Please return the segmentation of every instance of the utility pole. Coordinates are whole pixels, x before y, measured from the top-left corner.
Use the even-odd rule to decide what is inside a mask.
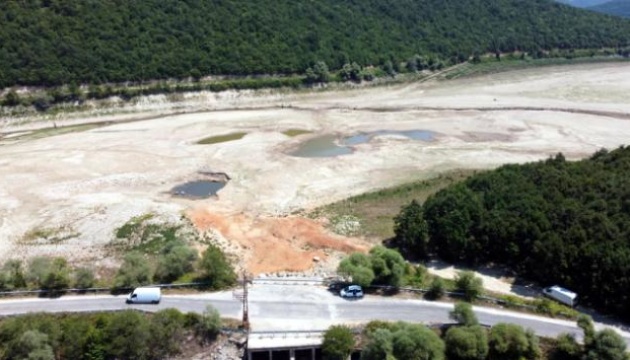
[[[250,279],[247,273],[243,270],[241,284],[242,282],[242,289],[233,291],[233,297],[241,301],[242,303],[242,323],[243,329],[248,333],[250,329],[248,305],[248,283]]]

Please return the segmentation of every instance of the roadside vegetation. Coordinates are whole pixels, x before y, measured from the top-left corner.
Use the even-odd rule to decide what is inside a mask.
[[[85,314],[51,314],[37,313],[0,319],[0,359],[74,360],[125,359],[161,359],[172,358],[191,348],[202,349],[212,343],[219,336],[221,329],[231,326],[232,322],[222,322],[217,311],[209,305],[203,313],[182,313],[176,309],[166,309],[150,314],[132,310]]]
[[[425,259],[434,254],[449,262],[476,265],[494,263],[509,265],[522,276],[545,285],[560,284],[577,292],[583,304],[588,304],[626,319],[630,318],[630,301],[627,290],[630,285],[630,247],[628,242],[630,223],[630,147],[622,147],[613,151],[601,150],[583,161],[569,162],[560,154],[544,161],[521,165],[506,165],[496,170],[480,173],[430,196],[423,204],[415,200],[407,204],[395,218],[395,238],[393,242],[406,256],[417,259]]]
[[[630,358],[626,350],[626,343],[617,333],[609,329],[595,332],[591,318],[585,316],[578,319],[578,326],[584,331],[584,341],[581,345],[572,334],[562,334],[555,339],[539,338],[532,331],[513,324],[500,323],[489,328],[481,326],[469,303],[457,303],[450,315],[454,323],[431,328],[424,325],[401,322],[391,322],[375,321],[368,323],[357,336],[352,329],[341,325],[329,328],[325,334],[322,349],[324,356],[329,359],[345,359],[360,346],[362,359],[369,360],[445,360],[589,360],[594,359],[626,360]]]
[[[114,231],[114,239],[108,248],[113,256],[122,260],[119,268],[108,277],[97,276],[93,267],[72,267],[64,258],[35,257],[25,263],[19,260],[8,260],[0,268],[0,291],[27,290],[47,290],[46,295],[54,296],[61,295],[66,288],[85,289],[96,287],[112,288],[114,292],[126,291],[134,287],[153,284],[191,283],[203,283],[199,287],[207,289],[221,289],[234,285],[237,279],[231,260],[217,246],[199,239],[197,234],[181,224],[156,223],[153,214],[145,214],[133,218]],[[204,251],[199,255],[198,247],[205,247]],[[38,229],[38,236],[43,236]]]
[[[445,279],[432,274],[421,264],[412,264],[406,261],[396,249],[388,249],[382,246],[375,246],[368,254],[358,253],[351,254],[342,260],[337,269],[337,273],[346,281],[365,287],[368,292],[379,292],[389,294],[401,291],[401,288],[413,288],[416,294],[427,300],[444,300],[448,291],[451,297],[464,300],[468,302],[508,308],[519,311],[541,314],[547,316],[570,319],[577,319],[580,313],[571,308],[547,298],[527,299],[515,296],[496,293],[484,289],[483,280],[470,271],[460,271],[454,279]]]

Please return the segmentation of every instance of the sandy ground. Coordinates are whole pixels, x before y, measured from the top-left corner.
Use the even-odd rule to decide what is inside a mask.
[[[456,168],[491,168],[504,164],[539,160],[561,151],[572,159],[584,157],[603,147],[613,148],[626,143],[630,135],[630,63],[532,69],[470,79],[350,90],[285,93],[268,91],[218,94],[200,93],[183,96],[175,103],[160,95],[103,110],[99,109],[49,119],[60,125],[93,121],[141,118],[146,120],[112,125],[87,131],[21,142],[1,135],[50,125],[50,121],[28,122],[24,119],[1,119],[0,126],[0,260],[43,254],[65,256],[74,261],[107,266],[112,260],[103,253],[103,246],[112,240],[114,230],[132,217],[150,212],[169,222],[186,215],[203,231],[213,231],[237,251],[245,267],[254,272],[300,271],[335,258],[335,254],[367,248],[362,239],[347,239],[328,233],[321,223],[291,215],[301,209],[308,209],[363,192],[433,175]],[[327,158],[298,158],[288,154],[302,142],[317,136],[328,134],[341,136],[376,130],[425,130],[435,132],[434,141],[424,142],[391,135],[377,136],[368,143],[356,146],[350,155]],[[199,178],[199,170],[225,172],[232,178],[216,198],[196,201],[174,198],[167,191],[183,182]],[[240,140],[211,145],[195,145],[199,139],[239,131],[248,133]],[[55,241],[30,240],[24,235],[36,229],[61,229]],[[288,129],[307,129],[313,133],[290,138],[281,133]]]

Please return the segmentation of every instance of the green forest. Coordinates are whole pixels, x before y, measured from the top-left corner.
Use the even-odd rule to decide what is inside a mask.
[[[431,196],[421,205],[415,201],[404,207],[396,219],[396,243],[409,255],[425,259],[432,252],[451,262],[473,264],[506,264],[526,278],[537,281],[542,286],[558,284],[576,291],[584,303],[630,319],[630,189],[630,147],[622,147],[612,151],[600,150],[587,160],[568,162],[561,154],[543,161],[521,165],[509,165],[473,176],[465,181],[449,187]]]
[[[0,88],[18,84],[51,86],[63,84],[138,81],[153,79],[197,77],[212,74],[282,74],[303,73],[317,61],[323,61],[332,69],[339,69],[345,64],[355,62],[361,65],[381,65],[391,61],[396,64],[417,55],[445,60],[464,60],[475,53],[524,51],[533,52],[546,49],[615,48],[630,45],[630,21],[573,8],[547,0],[466,0],[402,0],[391,2],[375,0],[151,0],[137,1],[115,0],[26,0],[0,2]]]

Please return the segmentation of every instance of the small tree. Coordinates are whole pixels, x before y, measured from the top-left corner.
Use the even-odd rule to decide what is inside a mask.
[[[75,270],[74,275],[74,287],[78,289],[85,289],[90,288],[94,285],[95,279],[94,271],[90,268],[84,267],[80,267]]]
[[[489,358],[492,360],[510,360],[533,359],[526,357],[531,353],[530,342],[523,328],[514,324],[499,323],[492,328],[489,339]]]
[[[394,286],[400,286],[405,273],[406,263],[403,257],[398,251],[386,248],[382,246],[376,246],[370,250],[370,258],[375,278],[374,282],[378,284]]]
[[[159,311],[154,314],[150,321],[151,329],[148,345],[151,353],[151,358],[157,359],[161,359],[178,354],[181,351],[180,346],[184,339],[184,323],[185,319],[183,314],[176,309],[165,309]]]
[[[488,353],[488,340],[486,331],[479,326],[467,326],[465,327],[452,327],[446,332],[445,339],[446,354],[449,360],[485,360]]]
[[[9,290],[22,288],[26,287],[26,283],[21,261],[14,259],[6,261],[2,269],[5,274],[6,278],[6,285]]]
[[[315,80],[318,82],[322,83],[326,83],[330,81],[330,74],[329,69],[326,63],[322,61],[317,61],[313,67],[313,72],[315,75]]]
[[[206,339],[211,340],[215,339],[220,332],[222,324],[220,314],[212,305],[207,305],[197,325],[197,332],[202,338]]]
[[[106,347],[107,358],[126,359],[143,359],[149,356],[148,341],[150,334],[150,328],[146,317],[142,314],[136,311],[130,310],[114,313],[109,320],[103,330],[104,334],[104,343]]]
[[[21,358],[25,359],[42,360],[54,360],[55,358],[52,347],[49,343],[48,336],[36,330],[31,330],[24,332],[18,341],[18,347],[22,354]]]
[[[353,283],[366,287],[370,285],[375,278],[370,259],[367,255],[360,253],[354,253],[342,260],[339,265],[337,271],[340,274],[344,276],[348,276],[352,278]]]
[[[450,319],[457,321],[460,324],[466,326],[471,326],[478,325],[478,320],[473,310],[471,304],[463,302],[459,302],[455,304],[453,311],[452,310],[449,314]]]
[[[583,314],[579,314],[577,321],[577,325],[583,330],[584,346],[589,347],[593,340],[595,335],[595,331],[594,326],[592,322],[592,318],[590,316]]]
[[[393,354],[396,359],[423,360],[443,360],[445,351],[444,343],[435,332],[423,325],[415,324],[409,324],[401,323],[398,327],[400,328],[393,333]]]
[[[365,346],[361,354],[361,358],[365,360],[381,360],[386,359],[390,356],[393,356],[393,337],[391,331],[387,329],[379,328],[374,331],[369,335],[367,344]]]
[[[142,254],[135,252],[131,252],[126,255],[123,260],[123,263],[119,269],[114,280],[115,288],[129,288],[147,284],[151,282],[152,276],[152,272],[147,259]]]
[[[20,96],[18,94],[15,90],[10,90],[5,96],[3,103],[6,106],[16,106],[20,104],[21,102]]]
[[[194,264],[198,257],[197,251],[183,244],[176,244],[171,246],[167,246],[158,259],[158,262],[155,274],[155,279],[162,283],[169,283],[174,281],[181,276],[193,270]]]
[[[483,280],[475,276],[473,272],[468,271],[464,271],[458,273],[455,279],[455,283],[457,291],[461,292],[467,301],[473,301],[482,294],[483,290]]]
[[[355,343],[353,334],[350,328],[342,325],[335,326],[331,326],[324,334],[322,345],[322,353],[326,359],[333,360],[346,360],[350,355],[354,349]]]
[[[437,277],[435,277],[432,281],[429,287],[428,291],[426,295],[428,299],[436,300],[439,299],[444,296],[446,291],[444,282],[441,278]]]
[[[213,245],[210,245],[205,251],[200,261],[199,268],[201,272],[201,278],[202,280],[210,283],[210,287],[217,289],[229,286],[236,282],[236,275],[230,263],[223,252],[217,247]]]

